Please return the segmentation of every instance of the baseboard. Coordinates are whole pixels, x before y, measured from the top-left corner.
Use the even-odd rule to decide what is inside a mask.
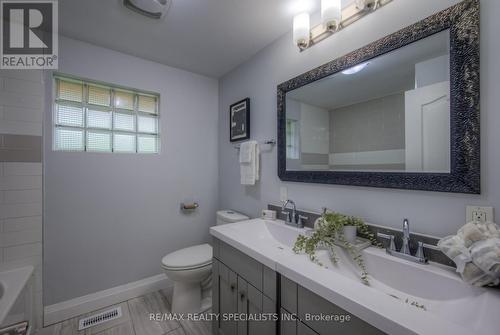
[[[165,274],[161,274],[147,278],[141,280],[94,293],[55,304],[44,307],[44,327],[87,313],[112,305],[152,292],[168,288],[166,287],[173,286],[173,282],[167,278]]]

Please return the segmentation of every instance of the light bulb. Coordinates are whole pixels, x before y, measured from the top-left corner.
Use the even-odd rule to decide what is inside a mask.
[[[368,10],[375,9],[377,3],[376,0],[355,0],[355,4],[357,9],[359,10],[363,10],[368,9]]]
[[[295,16],[293,20],[293,39],[295,44],[301,48],[305,48],[308,44],[310,39],[310,18],[309,13],[304,12]]]
[[[364,10],[366,6],[366,4],[365,0],[355,0],[355,4],[357,9],[360,10]]]
[[[341,0],[321,0],[321,14],[322,22],[325,27],[330,30],[337,30],[340,24],[341,20],[342,11],[341,6]]]

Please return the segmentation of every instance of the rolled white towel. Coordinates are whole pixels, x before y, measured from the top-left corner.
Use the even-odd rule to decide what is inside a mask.
[[[496,278],[500,278],[500,238],[492,238],[485,240],[474,243],[470,250],[471,256],[475,264],[485,272]]]
[[[500,229],[496,224],[489,222],[485,223],[475,222],[470,222],[458,230],[457,235],[449,236],[442,239],[438,242],[438,246],[448,257],[454,261],[457,267],[457,271],[465,282],[476,286],[493,285],[498,285],[500,282],[500,237],[498,237]]]

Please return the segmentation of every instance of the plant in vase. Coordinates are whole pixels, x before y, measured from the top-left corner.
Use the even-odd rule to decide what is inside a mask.
[[[296,253],[303,252],[309,256],[310,260],[323,267],[323,264],[317,259],[316,250],[320,247],[325,247],[329,252],[329,256],[332,263],[336,264],[338,260],[335,249],[335,242],[340,242],[340,245],[346,249],[353,259],[361,271],[361,279],[365,284],[369,284],[368,279],[368,275],[364,261],[361,254],[352,244],[352,239],[346,239],[344,227],[354,227],[363,236],[369,239],[373,245],[380,247],[374,236],[362,219],[338,213],[325,211],[319,220],[319,224],[315,227],[315,231],[309,236],[299,235],[292,250]]]

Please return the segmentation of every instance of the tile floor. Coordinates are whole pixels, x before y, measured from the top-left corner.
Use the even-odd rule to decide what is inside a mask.
[[[80,331],[78,331],[78,320],[83,317],[93,314],[100,311],[94,312],[67,320],[43,329],[37,334],[42,335],[166,335],[212,335],[210,321],[192,321],[188,320],[154,321],[150,321],[150,313],[170,313],[170,304],[165,293],[159,291],[142,296],[119,304],[122,308],[122,317],[118,319]],[[105,310],[109,309],[109,307],[102,309]]]

